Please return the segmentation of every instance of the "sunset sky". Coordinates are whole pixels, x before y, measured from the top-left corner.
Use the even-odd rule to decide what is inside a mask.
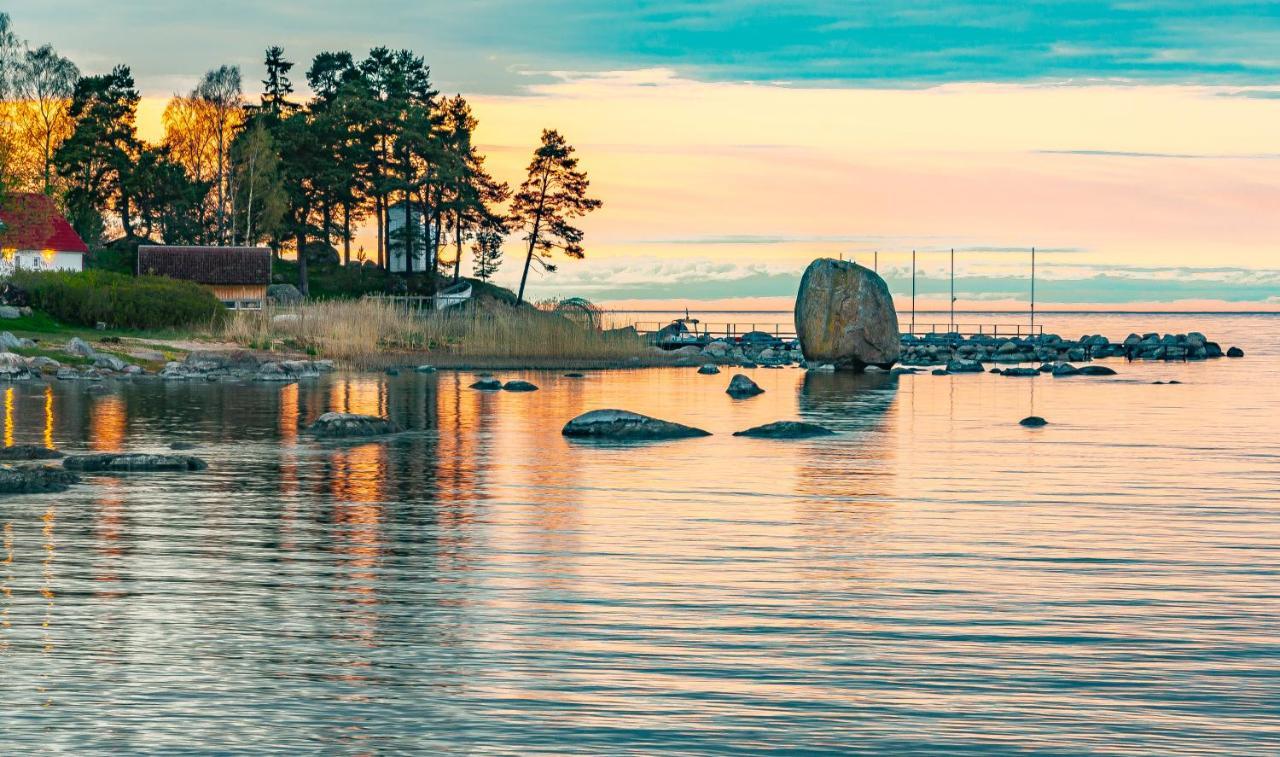
[[[373,45],[411,48],[426,57],[441,91],[467,94],[481,122],[479,136],[496,175],[516,184],[542,127],[558,127],[577,148],[604,208],[586,221],[588,258],[533,282],[534,297],[578,295],[609,302],[787,307],[806,262],[819,255],[854,257],[870,266],[874,250],[895,294],[910,293],[910,250],[919,249],[924,300],[945,301],[948,248],[956,247],[959,308],[1015,307],[1026,298],[1030,246],[1040,248],[1038,299],[1066,306],[1280,309],[1280,7],[1278,3],[1176,0],[1001,2],[898,0],[858,4],[825,0],[602,3],[584,0],[441,2],[120,2],[107,11],[95,0],[8,2],[16,32],[34,44],[51,43],[88,73],[131,64],[145,99],[139,122],[145,136],[158,139],[163,101],[221,63],[241,65],[249,93],[257,94],[263,48],[279,43],[296,63],[296,86],[315,52],[343,48],[361,56]],[[500,281],[519,278],[514,240]]]

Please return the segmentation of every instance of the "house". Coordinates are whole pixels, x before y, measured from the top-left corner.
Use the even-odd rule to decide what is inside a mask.
[[[424,221],[424,216],[421,206],[410,204],[408,214],[403,201],[394,205],[387,211],[388,223],[387,227],[388,245],[388,271],[395,273],[406,273],[406,256],[405,252],[406,230],[406,219],[412,234],[412,248],[413,254],[412,269],[413,273],[423,273],[427,267],[427,251],[431,238],[435,231],[435,226]]]
[[[139,245],[137,259],[137,275],[154,275],[189,281],[206,286],[230,309],[258,309],[264,305],[271,276],[271,250],[264,247],[175,246]]]
[[[8,193],[0,207],[0,275],[6,275],[18,269],[80,271],[84,270],[84,258],[89,250],[84,242],[58,210],[52,198],[40,193]]]

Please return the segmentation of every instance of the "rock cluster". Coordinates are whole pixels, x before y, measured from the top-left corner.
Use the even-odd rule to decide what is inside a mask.
[[[332,360],[300,360],[262,361],[251,353],[241,350],[226,352],[197,351],[189,353],[183,361],[169,361],[158,374],[159,378],[169,381],[200,380],[214,381],[221,380],[249,380],[276,383],[288,383],[315,377],[336,369]]]
[[[1086,335],[1074,340],[1067,340],[1056,334],[1009,338],[980,335],[966,337],[956,334],[903,335],[901,364],[905,366],[922,366],[945,365],[950,373],[983,371],[985,363],[1014,365],[1033,362],[1052,366],[1043,372],[1059,375],[1074,375],[1071,371],[1058,372],[1054,366],[1063,363],[1085,363],[1097,358],[1124,357],[1137,360],[1205,360],[1242,352],[1233,347],[1225,353],[1218,343],[1208,340],[1203,334],[1192,332],[1188,334],[1131,334],[1120,342],[1114,342],[1101,335]],[[1101,375],[1081,368],[1078,372],[1084,375]]]

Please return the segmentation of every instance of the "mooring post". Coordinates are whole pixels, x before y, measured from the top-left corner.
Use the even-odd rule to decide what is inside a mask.
[[[916,310],[916,252],[913,248],[912,255],[912,305],[911,332],[915,334]]]
[[[1036,263],[1036,248],[1033,246],[1031,250],[1031,279],[1030,302],[1030,326],[1031,336],[1034,336],[1035,324],[1035,285]]]
[[[955,284],[955,255],[954,248],[951,248],[950,253],[951,274],[950,279],[950,324],[949,331],[953,332],[956,330],[955,317],[955,310],[954,308],[956,300],[954,282]]]

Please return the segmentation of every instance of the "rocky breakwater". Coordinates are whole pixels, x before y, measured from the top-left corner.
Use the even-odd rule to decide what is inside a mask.
[[[1041,372],[1057,375],[1104,375],[1099,372],[1064,368],[1063,364],[1088,362],[1095,359],[1122,357],[1132,360],[1197,361],[1223,357],[1240,349],[1234,347],[1225,352],[1220,345],[1197,332],[1185,334],[1131,334],[1119,342],[1102,335],[1085,335],[1073,341],[1052,333],[1026,337],[999,337],[987,335],[964,336],[957,334],[902,335],[901,363],[905,366],[924,366],[945,365],[949,373],[978,372],[985,370],[984,364],[1041,363]]]
[[[795,322],[803,356],[808,362],[832,364],[838,370],[862,370],[871,365],[887,370],[900,358],[901,346],[897,316],[888,287],[876,273],[853,262],[822,258],[812,262],[802,276],[795,308]]]
[[[224,380],[249,380],[273,383],[286,383],[315,377],[335,369],[333,360],[295,360],[265,361],[247,351],[236,350],[228,352],[197,351],[188,354],[184,361],[171,361],[158,373],[161,379],[170,381],[199,380],[213,381]]]

